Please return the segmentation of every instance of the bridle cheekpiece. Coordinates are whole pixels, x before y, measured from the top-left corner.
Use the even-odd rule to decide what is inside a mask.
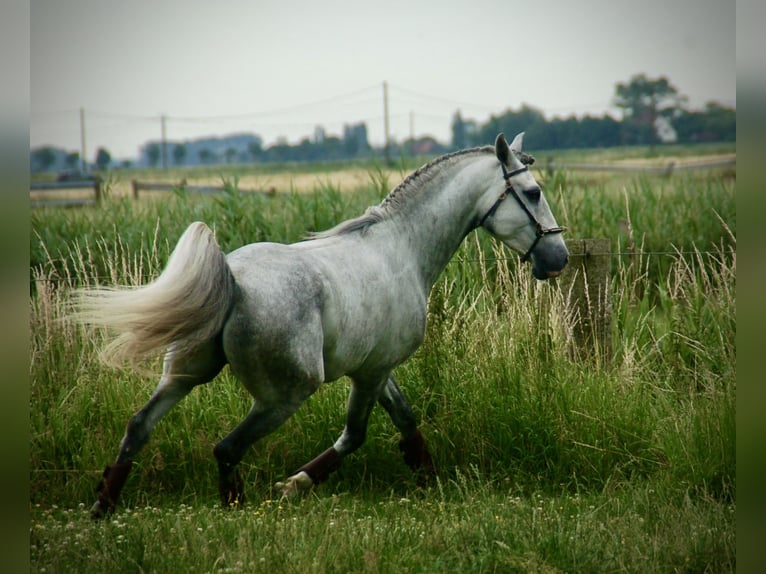
[[[535,239],[524,255],[520,258],[522,262],[526,262],[531,256],[532,252],[540,241],[545,235],[561,233],[567,229],[561,226],[548,228],[543,227],[512,185],[511,178],[518,174],[528,171],[528,165],[522,167],[511,171],[507,171],[506,166],[501,162],[503,177],[506,183],[506,188],[493,205],[480,221],[479,226],[483,226],[487,219],[494,214],[502,201],[504,201],[509,194],[514,198],[526,214],[536,230],[536,235]],[[530,156],[522,157],[522,160],[525,164],[532,164],[535,160]],[[540,192],[539,188],[530,191]]]

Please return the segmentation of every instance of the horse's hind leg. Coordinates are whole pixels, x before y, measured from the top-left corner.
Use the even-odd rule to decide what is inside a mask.
[[[417,422],[414,414],[407,400],[392,376],[389,376],[378,400],[390,416],[395,425],[401,433],[403,437],[399,444],[400,449],[403,453],[405,461],[412,470],[417,472],[421,470],[427,475],[433,474],[433,463],[422,436],[417,427]]]
[[[184,356],[175,356],[172,351],[167,353],[164,362],[162,377],[155,391],[149,400],[128,422],[125,434],[121,442],[119,453],[115,463],[106,467],[98,489],[98,498],[91,510],[92,518],[100,518],[114,510],[117,500],[126,480],[135,457],[148,440],[153,428],[164,415],[196,386],[207,382],[217,375],[225,363],[219,343],[211,342]]]
[[[214,455],[217,461],[219,469],[219,490],[222,506],[226,508],[236,506],[241,506],[244,502],[243,484],[237,467],[249,447],[260,438],[264,437],[274,431],[294,413],[303,401],[287,402],[278,406],[265,406],[256,400],[246,418],[230,433],[214,447]]]

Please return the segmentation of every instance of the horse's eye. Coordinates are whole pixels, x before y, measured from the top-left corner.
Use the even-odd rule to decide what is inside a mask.
[[[537,188],[533,188],[526,190],[524,190],[524,193],[530,200],[535,201],[539,200],[539,199],[541,195],[541,190],[538,186]]]

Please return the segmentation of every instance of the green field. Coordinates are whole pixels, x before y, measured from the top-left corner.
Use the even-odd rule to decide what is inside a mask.
[[[270,486],[331,445],[343,428],[348,382],[342,380],[322,388],[284,427],[257,444],[241,464],[249,503],[241,512],[217,508],[217,470],[211,447],[246,415],[250,399],[228,371],[187,398],[160,423],[134,467],[115,516],[93,524],[88,513],[103,466],[113,460],[129,416],[146,401],[157,380],[107,367],[98,361],[100,334],[87,332],[66,319],[68,292],[79,285],[147,282],[158,274],[182,230],[195,219],[209,223],[225,251],[253,241],[296,242],[308,231],[325,229],[379,201],[399,180],[396,172],[368,165],[366,181],[352,189],[332,182],[332,169],[324,165],[309,188],[281,188],[272,196],[238,192],[240,179],[272,175],[255,166],[216,173],[229,189],[216,197],[174,193],[137,202],[113,193],[100,206],[74,209],[39,208],[32,212],[30,283],[30,563],[33,572],[734,572],[736,567],[735,395],[736,391],[735,306],[736,250],[735,172],[729,169],[658,176],[561,172],[544,174],[544,189],[559,223],[569,227],[568,238],[610,238],[612,246],[613,355],[574,360],[567,334],[572,329],[560,283],[533,281],[529,269],[482,232],[470,235],[432,292],[426,342],[395,374],[418,416],[438,471],[434,483],[420,487],[397,452],[398,434],[381,408],[372,413],[367,442],[328,481],[300,500],[275,500]]]

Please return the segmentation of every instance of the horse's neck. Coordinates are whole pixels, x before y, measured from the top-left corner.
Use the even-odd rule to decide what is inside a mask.
[[[491,158],[485,155],[467,156],[449,166],[415,192],[416,196],[411,198],[386,224],[389,245],[414,259],[425,287],[429,290],[465,238],[476,226],[476,204],[492,183],[490,170]]]

